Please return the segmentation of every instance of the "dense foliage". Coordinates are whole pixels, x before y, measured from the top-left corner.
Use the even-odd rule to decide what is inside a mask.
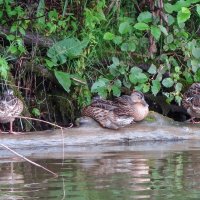
[[[149,93],[155,95],[162,95],[166,96],[168,102],[176,101],[180,106],[182,93],[187,86],[194,82],[200,81],[200,42],[199,38],[200,10],[200,0],[185,0],[169,1],[165,0],[147,1],[131,1],[127,0],[117,1],[111,0],[107,1],[103,0],[61,1],[26,1],[0,0],[0,24],[2,40],[1,39],[0,75],[5,80],[9,75],[10,70],[20,86],[28,88],[32,91],[38,87],[36,85],[33,90],[33,85],[42,83],[37,81],[26,84],[21,81],[25,76],[22,72],[25,71],[27,66],[22,64],[27,60],[33,63],[32,69],[38,65],[47,70],[38,75],[49,79],[48,73],[52,73],[68,96],[70,102],[73,102],[74,106],[79,109],[86,104],[90,103],[92,95],[96,93],[105,98],[109,96],[120,96],[121,92],[135,88],[145,93]],[[40,108],[35,104],[32,109],[33,115],[40,116]],[[37,39],[39,36],[43,38],[42,42]],[[45,40],[52,39],[50,43]],[[19,71],[17,65],[21,67]],[[47,88],[51,86],[44,85]]]

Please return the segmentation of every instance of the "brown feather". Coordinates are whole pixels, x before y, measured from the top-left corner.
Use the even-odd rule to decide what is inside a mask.
[[[98,99],[93,100],[93,101],[90,106],[83,108],[82,113],[83,116],[87,116],[92,118],[99,122],[103,127],[115,129],[126,126],[126,125],[130,124],[134,121],[140,121],[144,119],[147,115],[149,110],[148,105],[144,99],[144,95],[140,92],[134,91],[130,96],[126,95],[117,98],[113,101]]]
[[[184,94],[183,96],[182,103],[183,106],[187,111],[190,116],[194,118],[200,118],[200,83],[193,83]]]

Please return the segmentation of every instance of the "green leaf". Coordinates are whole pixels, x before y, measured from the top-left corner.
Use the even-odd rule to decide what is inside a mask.
[[[24,29],[25,28],[20,27],[19,30],[19,31],[24,37],[26,34],[26,33]]]
[[[192,70],[195,74],[196,72],[200,67],[200,64],[198,60],[194,59],[193,59],[189,62],[191,62]]]
[[[150,90],[150,85],[148,84],[143,84],[143,92],[146,93]]]
[[[137,76],[135,74],[131,73],[129,76],[129,79],[131,83],[136,84],[138,81]]]
[[[192,50],[192,54],[195,58],[199,59],[200,57],[200,48],[193,48]]]
[[[137,76],[137,82],[140,83],[146,83],[148,79],[147,75],[143,73],[138,73]]]
[[[108,93],[107,92],[107,88],[103,87],[101,88],[99,88],[97,92],[99,96],[100,96],[104,98],[106,98]]]
[[[130,72],[131,72],[129,76],[130,83],[131,82],[134,84],[139,83],[143,83],[147,82],[148,78],[146,74],[143,73],[141,69],[137,67],[133,67]]]
[[[196,8],[197,12],[200,17],[200,5],[198,4],[197,3]]]
[[[156,74],[157,72],[157,67],[153,64],[152,63],[148,70],[149,73],[152,74]]]
[[[182,99],[180,96],[179,96],[175,96],[175,100],[178,104],[180,107]]]
[[[70,74],[65,72],[59,71],[54,70],[54,73],[58,81],[67,92],[71,91],[70,90],[71,82],[70,78]]]
[[[105,88],[105,90],[109,82],[109,80],[105,78],[101,78],[99,79],[93,84],[91,88],[91,92],[98,92],[100,88]]]
[[[188,84],[192,84],[193,82],[193,78],[192,74],[187,71],[184,71],[183,74]]]
[[[180,92],[181,91],[183,86],[182,83],[178,83],[180,82],[176,83],[175,88],[176,92]]]
[[[168,44],[172,43],[174,39],[172,34],[169,34],[166,38],[166,43]]]
[[[41,116],[39,115],[41,114],[39,109],[37,108],[33,108],[32,110],[32,114],[37,117]]]
[[[194,81],[196,82],[200,82],[200,69],[198,69],[194,76]]]
[[[131,52],[134,52],[136,49],[136,44],[133,42],[129,42],[128,50]]]
[[[127,51],[134,52],[136,50],[136,46],[134,42],[126,43],[128,42],[124,43],[121,45],[121,50],[123,51]]]
[[[89,41],[86,39],[82,40],[84,41],[79,41],[78,39],[74,38],[67,38],[63,40],[56,43],[51,47],[49,49],[47,53],[48,57],[52,59],[52,60],[55,64],[55,66],[58,64],[64,64],[67,60],[67,58],[73,58],[79,56],[83,51],[83,47],[84,49],[87,45]]]
[[[128,43],[122,43],[121,48],[122,51],[128,51],[129,45]]]
[[[141,12],[138,17],[138,19],[137,17],[138,22],[144,22],[145,23],[152,22],[152,13],[151,13],[147,11],[143,12]]]
[[[121,81],[118,79],[117,78],[114,82],[114,85],[118,86],[116,87],[121,87],[122,85]]]
[[[164,26],[160,25],[158,27],[160,28],[161,32],[163,32],[166,37],[168,34],[167,30]]]
[[[120,64],[119,59],[116,57],[112,57],[113,64],[117,66]]]
[[[122,43],[122,37],[120,36],[115,36],[113,40],[114,44],[118,45]]]
[[[140,22],[138,24],[137,22],[134,26],[135,29],[143,31],[145,30],[149,30],[149,28],[148,24]]]
[[[121,95],[121,91],[120,88],[115,85],[112,85],[111,90],[112,88],[113,94],[113,95],[119,97]]]
[[[106,32],[103,37],[104,40],[112,40],[116,37],[115,36],[113,33],[107,32]]]
[[[162,82],[163,86],[167,88],[169,88],[173,86],[174,82],[172,79],[173,78],[168,77],[170,78],[164,78]]]
[[[124,22],[120,24],[119,29],[119,33],[122,34],[128,33],[131,29],[131,27],[129,23],[128,22]]]
[[[123,80],[123,84],[125,87],[130,89],[131,85],[130,81],[125,78]]]
[[[151,26],[151,33],[157,41],[158,39],[159,41],[160,35],[161,37],[161,32],[160,28],[159,28],[155,26]]]
[[[173,5],[169,3],[165,3],[164,6],[165,11],[171,14],[174,10],[174,9]]]
[[[38,7],[37,8],[36,15],[38,23],[44,24],[45,22],[45,1],[44,0],[40,0],[39,3]]]
[[[175,19],[172,15],[169,14],[167,15],[168,19],[168,24],[170,27],[173,23],[174,25]]]
[[[8,36],[7,34],[6,39],[12,41],[17,37],[11,34],[9,35]]]
[[[191,13],[189,9],[185,7],[181,7],[183,8],[179,11],[177,16],[178,24],[184,23],[186,21],[190,18]]]
[[[161,87],[160,81],[158,80],[153,80],[152,83],[151,90],[154,96],[156,96],[159,91],[160,91]]]
[[[118,70],[116,65],[115,64],[111,64],[113,65],[108,66],[110,74],[114,76],[115,77],[120,75],[120,72]]]
[[[48,68],[53,68],[53,67],[55,63],[48,59],[45,59],[46,64]]]
[[[130,71],[132,74],[137,74],[142,72],[142,69],[137,67],[132,67]]]
[[[2,79],[7,79],[9,70],[9,66],[7,60],[3,57],[0,56],[0,77],[4,78]]]

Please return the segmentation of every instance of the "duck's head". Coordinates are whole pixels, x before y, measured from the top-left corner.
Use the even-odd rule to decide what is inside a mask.
[[[144,105],[144,106],[148,106],[148,105],[145,100],[144,98],[144,94],[141,92],[134,90],[133,90],[131,94],[131,99],[133,103],[140,103]]]

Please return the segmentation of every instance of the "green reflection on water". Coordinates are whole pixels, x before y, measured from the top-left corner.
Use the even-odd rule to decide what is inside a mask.
[[[162,152],[162,154],[158,152],[138,152],[131,151],[123,152],[115,152],[111,154],[105,154],[97,157],[93,156],[71,158],[67,159],[62,164],[62,160],[37,160],[38,163],[59,174],[59,178],[53,178],[41,169],[34,166],[28,163],[21,162],[3,163],[0,164],[0,199],[51,199],[90,200],[101,200],[152,199],[159,200],[163,199],[170,200],[172,199],[177,200],[200,199],[200,150],[195,151],[171,152]]]

